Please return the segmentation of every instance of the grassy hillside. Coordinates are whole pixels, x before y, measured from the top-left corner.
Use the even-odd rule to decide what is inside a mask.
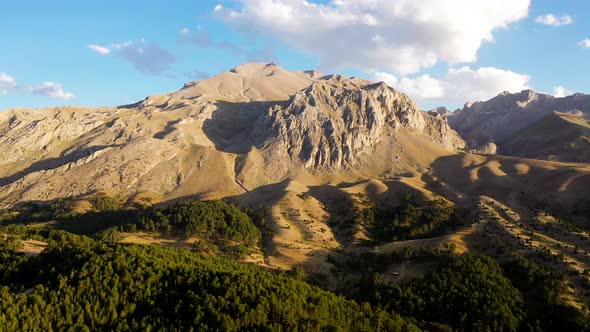
[[[530,158],[577,162],[590,162],[590,124],[587,120],[570,114],[556,112],[545,117],[539,121],[533,124],[505,142],[500,144],[500,153],[510,155]]]

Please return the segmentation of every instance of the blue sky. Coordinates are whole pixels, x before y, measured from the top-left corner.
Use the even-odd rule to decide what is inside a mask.
[[[0,109],[19,107],[43,107],[64,105],[113,106],[139,101],[149,95],[177,90],[186,82],[222,72],[244,62],[257,61],[274,61],[285,68],[296,70],[318,68],[327,73],[336,72],[384,81],[412,96],[425,109],[440,105],[456,107],[467,101],[488,98],[504,90],[515,91],[525,88],[560,95],[576,92],[589,93],[590,53],[590,2],[586,0],[470,0],[423,0],[350,0],[338,1],[269,0],[95,1],[1,0],[0,25],[2,48],[0,55]],[[443,12],[436,7],[445,4]]]

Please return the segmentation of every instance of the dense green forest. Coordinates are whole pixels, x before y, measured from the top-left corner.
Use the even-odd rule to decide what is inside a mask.
[[[396,204],[372,201],[367,195],[355,193],[356,200],[345,199],[340,209],[330,211],[331,216],[330,226],[345,234],[352,235],[363,230],[369,238],[368,245],[380,244],[395,241],[430,238],[443,235],[450,229],[463,224],[457,216],[457,212],[451,204],[440,196],[430,201],[413,193],[408,193],[402,196]]]
[[[396,312],[406,317],[416,318],[420,326],[429,329],[435,326],[456,330],[475,331],[585,331],[590,329],[590,324],[587,317],[576,309],[565,305],[558,299],[565,286],[564,276],[522,257],[510,259],[502,265],[487,256],[465,254],[440,256],[442,263],[436,272],[404,284],[380,282],[379,274],[366,273],[360,284],[357,300],[369,302],[390,312]]]
[[[456,212],[453,206],[441,198],[430,201],[422,201],[414,195],[405,195],[397,206],[392,207],[388,206],[375,206],[372,213],[368,213],[369,218],[370,232],[371,236],[377,241],[382,242],[388,242],[421,238],[428,238],[443,235],[445,231],[454,226],[460,225],[460,222],[456,216]]]
[[[54,234],[51,247],[36,257],[18,255],[7,251],[1,252],[0,276],[0,331],[52,330],[115,331],[129,330],[224,331],[256,330],[303,331],[358,331],[362,330],[405,331],[418,330],[410,321],[367,304],[361,305],[291,277],[286,273],[267,271],[254,266],[244,265],[225,259],[202,256],[191,252],[156,246],[126,245],[93,241],[87,238]]]
[[[517,331],[583,331],[589,328],[586,318],[579,312],[560,303],[557,296],[564,286],[563,276],[522,258],[514,259],[501,265],[489,257],[470,255],[457,256],[442,252],[425,252],[394,254],[388,258],[366,255],[360,259],[368,269],[348,299],[310,285],[301,279],[305,274],[265,270],[255,266],[240,264],[228,259],[205,256],[190,251],[156,246],[128,245],[99,241],[61,231],[51,231],[46,239],[51,246],[38,256],[19,255],[8,249],[0,250],[0,330],[62,330],[72,328],[76,330],[159,330],[173,327],[177,330],[355,330],[410,331],[414,330]],[[434,273],[404,284],[384,283],[371,267],[392,260],[435,256],[442,260],[439,269]]]
[[[263,235],[269,235],[269,230],[265,223],[263,214],[259,211],[239,208],[223,201],[183,201],[164,208],[145,208],[123,209],[119,201],[103,194],[98,194],[90,198],[93,209],[84,213],[73,213],[74,198],[59,199],[46,206],[28,204],[15,211],[4,211],[0,216],[0,233],[19,235],[26,235],[31,239],[47,233],[49,229],[57,229],[110,241],[119,240],[118,233],[143,231],[157,233],[161,235],[185,238],[196,237],[200,240],[195,241],[194,250],[224,253],[234,257],[248,254],[251,248],[259,245]],[[24,227],[28,225],[44,226],[32,228]]]
[[[198,202],[194,201],[186,201],[162,209],[158,209],[146,216],[141,218],[135,223],[120,228],[127,231],[144,230],[154,232],[166,232],[170,233],[174,231],[185,237],[196,236],[202,236],[208,239],[217,238],[241,242],[252,245],[260,241],[261,232],[246,213],[237,207],[221,201]]]
[[[94,204],[99,207],[83,214],[72,213],[71,200],[65,199],[44,207],[29,205],[18,211],[3,211],[0,216],[0,280],[0,331],[33,330],[191,330],[374,331],[411,331],[420,329],[430,331],[590,331],[589,318],[576,309],[565,305],[560,298],[566,288],[565,276],[521,256],[507,257],[500,262],[489,257],[469,254],[456,255],[447,250],[422,248],[417,250],[408,249],[385,254],[370,252],[336,252],[328,257],[334,274],[357,276],[333,292],[327,291],[326,278],[312,274],[308,276],[300,268],[282,272],[239,263],[227,258],[215,257],[206,249],[210,243],[229,243],[219,253],[232,258],[243,253],[244,248],[261,244],[261,239],[270,233],[262,214],[219,201],[203,202],[186,201],[163,208],[122,209],[116,200],[101,195]],[[389,220],[416,220],[418,233],[400,231],[406,223],[393,225],[390,231],[410,237],[417,234],[436,234],[453,224],[454,210],[438,200],[423,206],[411,200],[405,200],[381,216],[376,208],[371,220],[375,228]],[[199,237],[192,251],[155,246],[117,244],[117,231],[141,231],[162,232],[182,237]],[[391,265],[411,261],[436,262],[437,268],[422,277],[401,283],[383,281],[383,275]],[[36,257],[15,253],[21,239],[37,239],[48,243],[48,248]]]

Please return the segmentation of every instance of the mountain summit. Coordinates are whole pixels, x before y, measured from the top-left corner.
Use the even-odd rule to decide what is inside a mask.
[[[167,94],[151,96],[135,104],[110,108],[59,107],[39,110],[13,109],[0,113],[0,206],[7,206],[23,201],[49,201],[59,197],[84,195],[97,191],[106,190],[128,197],[149,193],[158,193],[159,199],[166,200],[189,196],[212,198],[231,196],[304,173],[319,176],[335,171],[359,171],[376,176],[393,172],[410,170],[428,164],[420,150],[434,151],[427,159],[463,147],[464,143],[443,118],[432,116],[422,111],[406,96],[381,83],[374,83],[338,75],[322,76],[318,71],[288,71],[274,64],[251,62],[209,79],[187,83],[181,90]]]

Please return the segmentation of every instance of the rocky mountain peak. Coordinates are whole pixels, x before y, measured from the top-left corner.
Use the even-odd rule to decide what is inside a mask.
[[[311,78],[314,79],[318,79],[322,77],[323,75],[320,71],[316,70],[306,70],[303,72]]]
[[[521,91],[518,95],[518,100],[516,101],[516,105],[521,108],[524,108],[531,103],[540,99],[544,99],[545,100],[553,97],[548,95],[543,94],[539,94],[534,91],[529,89],[530,90],[525,90]]]
[[[284,71],[284,69],[274,63],[249,63],[243,64],[233,68],[228,72],[249,76],[255,76],[259,75],[270,76],[276,74],[277,72]]]
[[[178,100],[195,99],[203,96],[208,100],[220,100],[240,102],[255,101],[272,101],[285,100],[303,88],[307,87],[321,76],[317,71],[288,71],[273,63],[248,63],[234,67],[228,71],[205,80],[189,82],[180,90],[170,95]]]
[[[445,117],[451,114],[452,112],[445,107],[443,106],[439,107],[437,107],[427,112],[431,115],[437,117],[435,116],[440,116]]]
[[[385,131],[404,128],[412,132],[421,133],[432,126],[433,121],[444,127],[449,129],[437,143],[451,148],[457,147],[456,141],[461,141],[442,119],[436,120],[420,110],[410,98],[383,83],[364,84],[360,81],[340,75],[330,75],[322,78],[296,94],[285,104],[276,106],[269,110],[268,117],[260,118],[255,127],[254,133],[259,149],[272,151],[275,158],[280,159],[284,158],[310,169],[323,169],[348,168],[355,165],[379,143],[383,140]],[[282,158],[276,155],[284,153]]]
[[[536,99],[538,98],[540,94],[531,89],[527,89],[520,92],[520,95],[526,100],[531,100]]]

